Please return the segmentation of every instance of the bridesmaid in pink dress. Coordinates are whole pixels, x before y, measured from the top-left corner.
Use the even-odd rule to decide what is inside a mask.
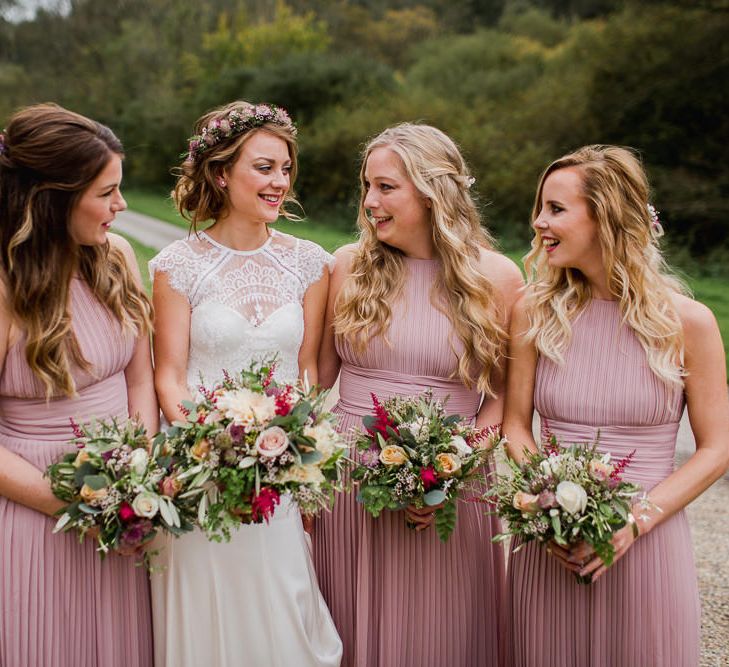
[[[552,163],[541,178],[533,214],[534,239],[526,263],[530,276],[528,290],[514,308],[504,429],[514,459],[523,456],[523,447],[536,448],[531,429],[533,408],[540,413],[542,428],[568,443],[599,440],[600,448],[620,458],[636,450],[624,477],[642,485],[652,505],[635,503],[631,521],[612,538],[617,554],[609,570],[584,542],[569,551],[532,542],[510,557],[508,581],[515,666],[524,667],[695,667],[699,663],[700,611],[690,535],[684,508],[726,471],[729,464],[729,419],[724,354],[716,321],[708,308],[682,294],[681,285],[666,273],[657,242],[661,229],[654,210],[648,204],[648,185],[641,164],[628,149],[606,146],[587,146]],[[698,450],[680,469],[674,471],[674,443],[685,402]],[[576,583],[572,572],[593,576],[591,586]]]
[[[430,386],[437,397],[449,397],[448,410],[475,420],[480,427],[500,423],[502,411],[500,361],[510,307],[523,280],[517,266],[493,250],[468,189],[473,181],[455,144],[439,130],[430,126],[405,124],[385,131],[366,146],[361,176],[360,242],[338,250],[330,290],[326,331],[319,360],[320,379],[325,386],[333,385],[340,370],[340,399],[336,407],[342,431],[361,428],[361,417],[372,410],[371,391],[383,399],[393,395],[416,395]],[[473,667],[500,664],[500,613],[504,575],[503,551],[489,540],[499,528],[481,505],[463,502],[459,507],[457,528],[447,543],[441,543],[432,527],[431,511],[406,510],[417,531],[407,528],[403,512],[387,512],[376,520],[365,514],[352,493],[339,497],[332,513],[318,520],[314,534],[315,561],[321,587],[346,647],[342,665],[364,667]]]
[[[135,257],[127,241],[107,233],[116,213],[127,207],[120,193],[122,146],[108,128],[55,105],[36,105],[15,113],[0,141],[0,415],[0,665],[58,667],[146,667],[152,664],[150,599],[146,572],[131,559],[114,554],[101,561],[90,539],[80,545],[74,533],[53,534],[54,514],[64,504],[53,496],[43,473],[47,465],[72,448],[70,418],[79,422],[138,413],[152,434],[158,428],[158,411],[153,386],[149,341],[151,307],[140,284]]]

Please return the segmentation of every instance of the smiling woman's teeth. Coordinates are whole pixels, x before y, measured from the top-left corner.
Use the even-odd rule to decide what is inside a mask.
[[[553,247],[559,244],[559,241],[555,239],[548,239],[544,238],[546,239],[542,239],[542,243],[543,247]]]
[[[279,196],[265,195],[261,195],[262,198],[267,201],[274,203],[278,201],[279,201]]]

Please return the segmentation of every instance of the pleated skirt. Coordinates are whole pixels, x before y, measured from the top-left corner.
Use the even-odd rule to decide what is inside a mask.
[[[365,513],[353,492],[339,496],[333,511],[322,516],[317,522],[314,538],[315,563],[321,588],[344,643],[343,667],[488,667],[504,664],[502,611],[505,576],[503,547],[492,544],[491,539],[499,530],[496,518],[486,515],[485,507],[479,503],[463,502],[459,504],[456,529],[447,543],[441,543],[433,527],[418,533],[407,527],[402,512],[385,512],[376,520]],[[341,431],[361,425],[361,417],[338,410]]]
[[[627,553],[592,585],[582,585],[536,542],[530,542],[509,558],[508,583],[510,604],[509,617],[514,654],[514,667],[695,667],[699,664],[700,646],[700,605],[689,528],[684,512],[680,512],[634,543]]]
[[[111,554],[102,562],[90,540],[80,545],[75,533],[51,534],[56,520],[0,496],[0,667],[149,667],[153,664],[151,610],[148,578],[144,567],[135,566],[133,559]],[[30,442],[3,437],[3,446],[20,455],[42,470],[68,448],[67,444]]]

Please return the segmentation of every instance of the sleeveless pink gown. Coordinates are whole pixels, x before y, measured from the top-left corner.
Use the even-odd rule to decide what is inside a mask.
[[[318,519],[314,535],[315,562],[320,585],[344,643],[343,667],[482,667],[499,664],[500,611],[505,572],[503,550],[489,541],[498,530],[495,519],[485,515],[483,504],[459,503],[456,529],[446,544],[441,542],[433,528],[417,533],[405,526],[403,512],[385,512],[376,520],[364,512],[352,493],[340,495],[333,512]],[[371,340],[364,354],[358,354],[347,345],[337,342],[341,362],[340,399],[335,409],[340,419],[340,431],[362,428],[361,417],[372,410],[371,391],[383,399],[395,395],[414,395],[431,386],[436,397],[449,397],[447,411],[473,418],[479,407],[480,393],[468,389],[450,375],[456,370],[459,345],[448,319],[430,303],[430,293],[439,271],[437,260],[405,259],[409,273],[402,297],[393,306],[388,346],[381,336]]]
[[[517,667],[697,667],[699,659],[700,634],[700,609],[689,527],[684,512],[680,512],[642,538],[592,586],[579,585],[539,544],[531,542],[509,559],[508,585],[511,607],[510,622]],[[621,458],[636,449],[632,464],[626,469],[625,477],[649,490],[673,472],[676,436],[683,407],[683,392],[667,388],[648,368],[645,352],[630,329],[622,324],[618,302],[593,300],[573,324],[573,335],[561,367],[540,356],[537,367],[534,402],[543,426],[565,442],[593,441],[599,432],[600,449]]]
[[[5,667],[26,666],[61,667],[139,667],[152,665],[151,617],[148,579],[144,568],[136,567],[131,559],[112,555],[102,562],[89,541],[80,545],[74,533],[51,534],[56,520],[0,496],[0,665]],[[67,443],[73,436],[69,417],[81,423],[93,417],[127,417],[127,395],[124,371],[133,353],[134,339],[123,336],[119,323],[95,298],[82,281],[74,280],[71,286],[71,310],[76,334],[85,358],[91,363],[98,378],[79,371],[75,372],[78,394],[75,399],[57,398],[46,405],[43,388],[25,362],[24,339],[9,348],[0,377],[0,445],[24,458],[42,471],[63,452],[75,449]]]

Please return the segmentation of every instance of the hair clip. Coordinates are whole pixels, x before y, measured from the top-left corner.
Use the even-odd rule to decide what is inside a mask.
[[[655,233],[660,234],[663,232],[663,229],[659,219],[659,213],[653,205],[649,203],[647,206],[651,223],[651,228]]]

